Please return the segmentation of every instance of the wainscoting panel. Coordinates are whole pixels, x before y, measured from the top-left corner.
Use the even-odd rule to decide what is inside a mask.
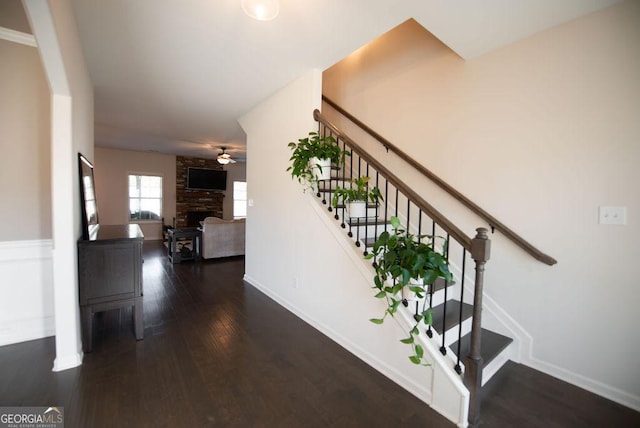
[[[55,334],[52,269],[52,240],[30,240],[28,241],[8,241],[0,242],[0,346],[15,343],[51,336]]]

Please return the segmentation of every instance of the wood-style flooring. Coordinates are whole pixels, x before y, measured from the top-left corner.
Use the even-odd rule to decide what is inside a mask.
[[[451,423],[414,397],[243,281],[244,258],[170,264],[161,242],[145,242],[144,285],[145,339],[137,342],[134,335],[131,310],[109,311],[96,316],[93,353],[86,354],[80,367],[56,373],[51,371],[55,350],[53,337],[0,347],[0,406],[65,406],[65,427],[397,427],[454,427]],[[485,427],[640,427],[640,414],[523,366],[511,363],[502,375],[488,382],[482,410]]]

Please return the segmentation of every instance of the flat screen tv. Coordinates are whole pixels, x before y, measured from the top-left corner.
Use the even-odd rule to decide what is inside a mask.
[[[219,170],[203,168],[189,167],[187,173],[187,189],[211,191],[226,191],[227,172],[223,170]]]

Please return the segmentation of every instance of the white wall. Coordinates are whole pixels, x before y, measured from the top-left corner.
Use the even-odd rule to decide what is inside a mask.
[[[51,152],[52,164],[53,262],[53,272],[56,344],[56,357],[53,370],[63,370],[81,364],[82,358],[78,299],[76,243],[81,233],[78,168],[77,152],[82,152],[88,159],[93,160],[93,96],[92,85],[83,58],[70,0],[23,0],[24,5],[39,48],[52,95],[51,105],[52,141]]]
[[[145,174],[163,176],[163,215],[166,224],[171,225],[176,212],[176,156],[167,154],[143,152],[96,147],[94,169],[96,184],[96,193],[100,224],[110,225],[117,224],[127,224],[129,220],[128,185],[127,178],[128,174]],[[155,240],[162,239],[162,221],[148,221],[139,223],[146,240]]]
[[[247,167],[248,197],[254,204],[248,208],[245,279],[306,321],[420,398],[456,422],[466,421],[466,391],[459,381],[457,389],[448,374],[435,367],[426,368],[415,366],[408,361],[410,349],[398,341],[407,334],[392,320],[379,327],[367,321],[384,313],[384,305],[371,293],[373,270],[329,213],[286,172],[290,151],[287,144],[318,128],[312,117],[313,109],[319,107],[321,92],[320,71],[312,71],[300,78],[246,114],[240,122],[247,135],[248,162]],[[432,387],[442,390],[438,397],[432,397]]]
[[[52,270],[52,240],[18,240],[18,241],[0,241],[0,275],[2,279],[0,283],[0,346],[51,336],[55,334],[55,327]]]
[[[553,268],[535,261],[498,234],[493,235],[492,258],[487,266],[486,292],[533,336],[533,352],[522,359],[529,365],[640,410],[640,335],[636,332],[640,269],[636,240],[640,233],[640,200],[638,196],[640,143],[640,2],[628,1],[534,36],[475,59],[463,61],[433,37],[413,32],[397,34],[396,42],[376,41],[377,51],[364,49],[324,73],[325,93],[528,240],[559,261]],[[487,226],[409,174],[406,179],[424,192],[435,206],[451,216],[472,236],[474,227]],[[596,221],[600,205],[626,205],[628,217],[626,226],[603,226]]]

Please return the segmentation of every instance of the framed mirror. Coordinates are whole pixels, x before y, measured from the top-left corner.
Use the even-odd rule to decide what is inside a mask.
[[[93,169],[93,164],[80,153],[78,153],[79,165],[80,193],[82,228],[82,240],[88,240],[92,234],[94,234],[98,227],[98,213],[95,192],[95,185]]]

